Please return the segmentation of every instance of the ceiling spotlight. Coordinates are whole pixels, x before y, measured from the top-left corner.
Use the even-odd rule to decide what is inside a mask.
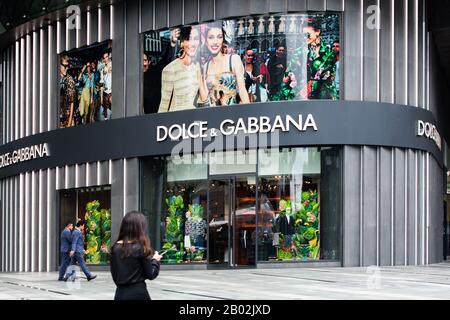
[[[26,18],[27,17],[25,13],[23,16],[23,18]]]
[[[43,8],[42,6],[42,11],[45,11],[46,9],[45,5]]]

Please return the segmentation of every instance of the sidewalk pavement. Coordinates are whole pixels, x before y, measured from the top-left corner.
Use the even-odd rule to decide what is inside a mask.
[[[385,300],[424,299],[450,299],[450,262],[446,262],[427,266],[350,268],[309,268],[222,270],[163,270],[155,281],[147,281],[147,287],[152,298],[156,300],[207,300],[220,299],[243,300],[300,300],[304,299],[313,300],[335,299],[352,300],[368,300],[381,299]],[[11,299],[80,300],[109,300],[114,298],[115,286],[109,272],[97,272],[98,278],[89,282],[79,273],[76,282],[57,282],[57,272],[41,273],[0,273],[0,300]]]

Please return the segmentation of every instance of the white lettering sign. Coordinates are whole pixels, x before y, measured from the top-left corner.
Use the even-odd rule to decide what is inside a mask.
[[[425,122],[421,120],[418,120],[417,125],[417,136],[424,137],[433,140],[439,149],[440,151],[442,147],[441,138],[439,133],[437,130],[436,126],[428,122]]]
[[[244,134],[254,134],[273,133],[277,131],[288,132],[294,128],[301,132],[309,130],[318,131],[316,122],[312,114],[308,114],[305,119],[301,113],[296,118],[289,115],[283,116],[278,115],[273,119],[267,116],[240,118],[236,121],[229,119],[223,120],[220,124],[219,129],[213,128],[208,128],[208,122],[204,121],[198,121],[191,124],[174,124],[169,127],[165,126],[157,126],[157,142],[161,142],[169,139],[173,141],[212,137],[216,137],[219,133],[225,136]]]
[[[22,148],[2,155],[0,155],[0,168],[3,168],[18,163],[36,159],[40,158],[49,157],[50,155],[48,146],[47,142],[42,144],[36,145],[29,147]]]

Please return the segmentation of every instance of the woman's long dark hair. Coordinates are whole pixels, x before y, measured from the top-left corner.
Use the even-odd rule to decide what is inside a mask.
[[[147,225],[145,216],[140,212],[135,211],[131,211],[126,214],[123,219],[120,228],[119,236],[116,242],[113,247],[117,244],[117,241],[122,241],[124,250],[123,251],[123,257],[128,257],[132,255],[129,249],[129,246],[134,243],[138,243],[142,245],[144,257],[153,256],[153,251],[147,231]],[[111,248],[111,254],[113,251]]]

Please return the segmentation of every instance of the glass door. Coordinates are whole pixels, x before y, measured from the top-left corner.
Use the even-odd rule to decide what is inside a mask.
[[[254,176],[232,176],[212,179],[209,184],[209,239],[208,243],[209,255],[209,264],[217,266],[231,267],[248,266],[255,265],[256,215],[256,180]]]

